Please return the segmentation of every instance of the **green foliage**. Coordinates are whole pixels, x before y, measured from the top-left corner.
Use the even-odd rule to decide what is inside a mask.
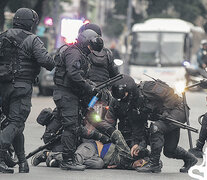
[[[62,0],[60,1],[71,3],[71,0]]]
[[[170,1],[166,0],[148,0],[149,6],[148,4],[147,13],[149,16],[155,15],[162,14],[165,9],[166,11],[166,8],[168,8]]]
[[[170,0],[172,1],[164,0],[148,0],[149,4],[147,11],[148,16],[153,17],[171,17],[178,18],[194,23],[198,16],[203,16],[205,19],[205,13],[206,11],[204,5],[203,5],[201,0]],[[174,15],[168,13],[169,8],[174,10]]]
[[[115,15],[116,14],[126,15],[127,13],[128,1],[130,0],[115,0],[115,9],[114,7],[115,11]]]
[[[120,35],[122,32],[124,27],[123,22],[122,20],[118,20],[114,18],[107,18],[107,20],[106,24],[107,24],[103,29],[104,33],[109,37],[116,37],[120,36]]]
[[[196,19],[200,16],[206,19],[206,9],[202,2],[202,0],[145,0],[148,1],[148,6],[146,10],[147,14],[147,17],[143,17],[142,14],[136,14],[134,8],[134,6],[132,10],[132,24],[136,23],[140,23],[146,19],[153,18],[179,18],[188,21],[192,23],[195,23]],[[120,34],[123,29],[124,26],[126,26],[126,19],[121,21],[117,20],[116,17],[113,17],[113,14],[118,15],[123,15],[127,18],[127,12],[128,4],[129,0],[114,0],[115,4],[114,10],[112,15],[108,19],[106,27],[107,32],[111,34],[112,35],[116,35]],[[207,25],[205,25],[205,26],[207,30]]]
[[[30,1],[32,0],[11,0],[8,2],[8,6],[11,11],[14,12],[18,9],[23,7],[32,8],[34,4],[35,2],[36,4],[36,0]]]
[[[205,8],[201,1],[202,0],[185,0],[179,1],[177,0],[173,0],[172,3],[172,4],[174,7],[175,11],[179,13],[181,19],[183,19],[190,22],[194,23],[194,22],[198,16],[202,16],[205,17]]]

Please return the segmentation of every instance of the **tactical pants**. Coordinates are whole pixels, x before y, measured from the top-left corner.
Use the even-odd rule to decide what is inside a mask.
[[[78,134],[77,130],[79,125],[79,117],[78,119],[79,114],[78,109],[79,111],[79,98],[71,92],[68,89],[68,91],[60,89],[55,89],[53,94],[53,98],[58,110],[59,116],[61,120],[63,127],[63,131],[62,135],[61,142],[63,146],[63,160],[67,160],[68,158],[72,158],[75,152],[78,142]]]
[[[199,135],[199,141],[203,144],[205,144],[205,142],[207,139],[207,113],[206,113],[203,118],[201,127]]]
[[[179,140],[180,136],[180,128],[179,128],[176,126],[165,121],[158,120],[152,124],[151,123],[150,132],[150,138],[151,154],[150,158],[155,160],[158,164],[159,162],[159,160],[162,149],[164,147],[163,151],[164,155],[170,158],[176,158],[176,155],[175,155]],[[169,113],[170,115],[170,117],[181,122],[185,122],[185,114],[183,110],[179,109],[174,109]]]
[[[6,116],[8,121],[8,126],[4,128],[0,135],[0,149],[3,151],[7,150],[12,143],[13,145],[16,153],[18,157],[20,162],[25,160],[24,139],[23,131],[25,126],[25,122],[30,112],[31,108],[32,85],[32,84],[27,83],[23,82],[16,82],[14,83],[0,83],[0,92],[2,99],[2,108],[3,112]]]

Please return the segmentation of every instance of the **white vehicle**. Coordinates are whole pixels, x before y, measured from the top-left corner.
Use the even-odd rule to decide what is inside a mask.
[[[150,80],[149,77],[145,76],[144,73],[153,77],[156,79],[159,79],[166,82],[178,92],[182,92],[185,86],[185,69],[183,65],[184,60],[191,61],[195,59],[195,55],[199,47],[200,42],[204,37],[205,34],[203,28],[197,27],[190,23],[179,19],[167,19],[155,18],[145,21],[144,23],[134,24],[132,28],[130,54],[130,65],[129,67],[130,75],[138,81],[145,80]]]

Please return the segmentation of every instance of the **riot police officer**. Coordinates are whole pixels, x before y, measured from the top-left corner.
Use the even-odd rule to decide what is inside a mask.
[[[203,148],[205,144],[205,142],[207,138],[207,113],[206,113],[199,118],[202,118],[202,122],[201,127],[199,134],[199,138],[196,143],[196,147],[195,147],[191,149],[189,149],[189,153],[190,152],[196,156],[198,158],[202,158],[203,156]]]
[[[78,35],[77,43],[71,46],[64,46],[59,49],[59,56],[56,56],[55,60],[56,62],[56,68],[54,78],[54,80],[56,87],[53,94],[53,98],[59,112],[63,127],[63,132],[61,140],[63,147],[63,160],[60,166],[61,169],[66,170],[84,170],[85,167],[77,164],[74,158],[74,154],[77,145],[78,133],[77,129],[80,124],[78,115],[78,111],[80,106],[79,101],[86,97],[90,98],[93,93],[95,89],[93,85],[89,84],[86,80],[87,73],[89,66],[89,62],[87,57],[91,52],[93,50],[100,51],[103,47],[103,41],[98,34],[94,31],[88,29]]]
[[[110,136],[113,132],[113,128],[118,124],[118,129],[122,134],[128,146],[132,149],[139,146],[139,157],[137,153],[131,154],[136,158],[141,158],[147,156],[149,151],[146,149],[147,145],[147,127],[146,129],[147,121],[147,115],[139,112],[137,108],[137,87],[135,82],[129,75],[124,75],[124,78],[118,81],[113,84],[111,89],[113,97],[109,105],[109,109],[106,114],[104,120],[100,123],[96,123],[92,122],[95,127],[106,135]]]
[[[173,124],[169,124],[167,121],[159,119],[161,114],[163,119],[166,117],[170,117],[174,119],[183,123],[186,121],[185,116],[184,107],[182,102],[182,98],[175,94],[172,88],[171,88],[165,83],[159,80],[155,81],[144,81],[137,85],[137,87],[133,96],[134,100],[134,106],[136,110],[140,115],[144,114],[141,119],[138,118],[139,123],[145,123],[149,119],[155,121],[150,126],[150,137],[149,139],[151,148],[150,161],[140,168],[136,168],[138,172],[160,172],[162,167],[160,160],[160,156],[163,146],[164,148],[164,155],[170,158],[182,159],[185,164],[180,170],[180,172],[187,172],[189,168],[197,163],[197,159],[190,153],[189,153],[182,148],[178,146],[178,143],[180,135],[180,128]],[[120,90],[126,86],[126,88],[129,84],[125,83],[129,81],[127,78],[127,81],[121,80],[119,84],[119,90],[117,94],[113,93],[116,98],[126,99],[126,103],[129,103],[128,93]],[[137,153],[139,150],[137,145],[134,149],[133,146],[131,150],[132,155]],[[130,123],[129,119],[127,123]]]
[[[96,51],[92,51],[89,56],[90,62],[90,68],[88,73],[88,77],[89,79],[97,84],[98,84],[109,79],[110,78],[115,76],[119,74],[119,72],[118,68],[115,64],[113,60],[114,60],[112,52],[108,49],[104,47],[100,52]],[[86,24],[80,27],[79,32],[80,33],[88,29],[90,29],[94,31],[100,36],[102,36],[102,34],[101,30],[99,26],[95,24]]]
[[[7,173],[13,173],[14,169],[10,169],[5,165],[4,158],[6,151],[11,144],[13,144],[16,153],[19,161],[19,173],[29,173],[29,167],[27,161],[25,157],[24,142],[24,138],[23,131],[25,126],[25,122],[30,112],[31,104],[32,88],[32,84],[39,72],[41,66],[49,70],[52,70],[54,66],[54,61],[49,55],[42,41],[35,35],[31,33],[33,29],[38,23],[38,15],[34,10],[26,8],[21,8],[16,11],[13,20],[13,28],[0,34],[0,92],[2,99],[2,109],[7,118],[8,126],[4,128],[0,136],[0,172]]]

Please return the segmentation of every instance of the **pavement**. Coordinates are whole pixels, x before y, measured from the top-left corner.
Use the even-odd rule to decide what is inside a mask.
[[[183,165],[183,161],[179,160],[166,158],[163,154],[160,159],[164,162],[163,163],[162,173],[139,173],[134,170],[126,170],[106,169],[98,170],[92,169],[88,169],[84,171],[64,171],[57,168],[49,168],[43,163],[36,167],[32,166],[29,159],[28,161],[30,165],[30,173],[26,174],[22,174],[18,173],[18,166],[14,167],[15,173],[13,174],[0,174],[0,180],[103,180],[116,180],[114,179],[123,180],[133,180],[137,179],[144,180],[188,180],[195,179],[190,177],[187,173],[180,173],[179,170]],[[40,139],[44,131],[44,127],[40,125],[36,122],[36,118],[42,109],[50,107],[53,108],[55,107],[52,97],[48,97],[38,96],[35,93],[32,99],[32,109],[30,115],[27,120],[24,135],[25,133],[25,150],[27,154],[35,149],[39,146],[44,144],[41,139]],[[206,104],[205,99],[206,93],[200,92],[195,92],[193,93],[187,93],[187,101],[190,108],[191,108],[190,117],[191,126],[195,127],[199,129],[201,127],[197,121],[198,116],[206,112]],[[189,149],[189,145],[188,138],[186,130],[181,130],[181,136],[180,140],[179,145],[186,149]],[[195,142],[198,137],[198,134],[192,133],[193,144],[195,145]],[[198,165],[202,164],[202,159],[199,159]]]

